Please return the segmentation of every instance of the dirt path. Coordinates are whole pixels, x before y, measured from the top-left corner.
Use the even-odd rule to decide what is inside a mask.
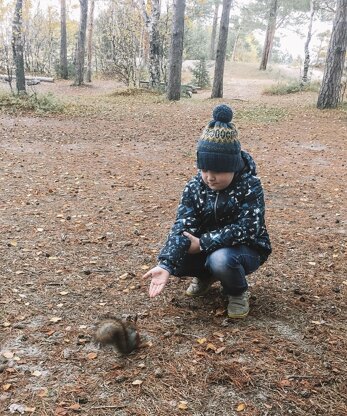
[[[184,183],[195,173],[195,142],[218,100],[209,100],[202,93],[192,99],[170,104],[154,96],[127,97],[104,95],[112,87],[103,83],[71,93],[71,86],[58,83],[50,88],[77,103],[70,114],[49,117],[0,115],[1,220],[0,379],[0,414],[11,415],[17,405],[27,406],[27,413],[35,415],[180,415],[342,415],[346,414],[346,245],[346,114],[341,111],[317,111],[313,105],[316,97],[311,94],[289,96],[282,99],[260,96],[262,81],[256,80],[248,83],[243,80],[227,84],[224,100],[234,107],[242,144],[254,156],[266,192],[268,225],[274,251],[268,262],[249,279],[252,293],[250,317],[236,323],[225,319],[225,303],[216,286],[208,298],[188,299],[183,294],[189,280],[173,279],[164,294],[153,301],[147,297],[147,284],[140,277],[152,265],[171,224]],[[94,324],[106,313],[131,318],[136,317],[142,340],[142,347],[134,354],[122,359],[111,349],[100,349],[93,341]]]

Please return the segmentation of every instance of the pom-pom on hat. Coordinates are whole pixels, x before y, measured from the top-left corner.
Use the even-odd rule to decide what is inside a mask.
[[[233,112],[231,108],[226,104],[222,104],[215,107],[213,111],[213,119],[205,128],[199,140],[197,148],[197,165],[198,169],[215,171],[216,172],[237,172],[243,170],[244,164],[241,154],[241,146],[238,138],[238,133],[235,126],[232,122]]]

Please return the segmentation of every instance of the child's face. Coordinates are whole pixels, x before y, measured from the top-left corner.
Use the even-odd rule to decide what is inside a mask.
[[[201,170],[202,178],[206,185],[211,189],[215,191],[219,191],[224,189],[228,187],[232,181],[234,177],[234,172],[217,172],[206,170]]]

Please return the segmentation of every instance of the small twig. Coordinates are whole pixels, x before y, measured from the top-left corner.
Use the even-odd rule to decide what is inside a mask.
[[[161,384],[162,384],[168,387],[174,391],[180,396],[184,398],[186,400],[188,400],[187,396],[186,396],[181,392],[170,385],[162,381],[161,380]]]
[[[193,337],[199,339],[202,337],[196,335],[184,333],[179,333],[178,335],[188,336],[189,337]]]
[[[121,409],[127,407],[127,405],[105,405],[103,406],[93,406],[88,409]]]
[[[313,376],[305,376],[295,375],[291,375],[286,377],[289,379],[311,379],[315,377]]]

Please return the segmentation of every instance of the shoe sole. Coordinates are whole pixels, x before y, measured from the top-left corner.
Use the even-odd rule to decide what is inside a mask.
[[[246,317],[247,315],[248,317],[249,311],[246,312],[242,314],[235,315],[231,314],[228,314],[228,317],[232,319],[241,319]]]

